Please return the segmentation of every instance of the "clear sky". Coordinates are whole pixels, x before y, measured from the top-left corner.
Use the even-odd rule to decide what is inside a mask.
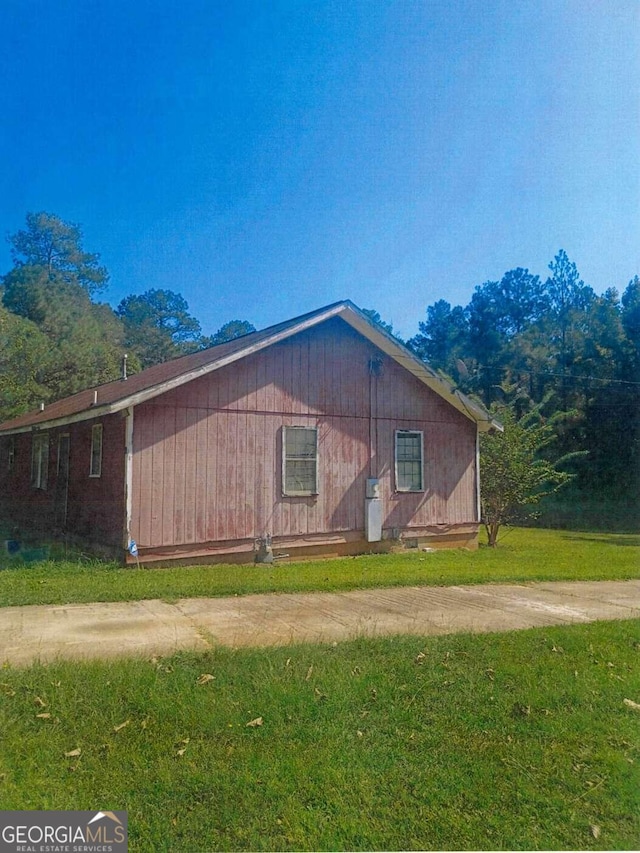
[[[441,298],[466,305],[475,286],[520,265],[544,277],[557,250],[564,248],[584,279],[599,293],[613,285],[621,291],[640,268],[640,0],[171,0],[0,0],[0,234],[23,228],[26,212],[44,210],[83,226],[86,250],[99,252],[111,275],[109,302],[154,287],[180,291],[208,333],[230,319],[248,319],[260,328],[343,298],[376,310],[404,336],[414,335],[428,305]],[[10,269],[9,247],[1,241],[0,273]]]

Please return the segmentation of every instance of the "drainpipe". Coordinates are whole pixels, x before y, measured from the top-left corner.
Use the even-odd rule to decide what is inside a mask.
[[[475,465],[476,501],[476,519],[478,523],[481,523],[481,494],[480,471],[480,432],[479,425],[476,423],[476,444]]]
[[[123,544],[125,551],[128,551],[131,539],[132,512],[133,500],[133,434],[134,408],[130,407],[126,412],[125,435],[125,467],[124,486],[125,512],[123,536]]]
[[[378,413],[377,398],[378,389],[377,382],[378,378],[382,373],[382,358],[378,355],[374,355],[369,360],[368,366],[369,370],[369,477],[366,482],[365,503],[365,539],[369,542],[382,541],[382,502],[380,496],[380,486],[378,474],[377,448],[377,417]]]

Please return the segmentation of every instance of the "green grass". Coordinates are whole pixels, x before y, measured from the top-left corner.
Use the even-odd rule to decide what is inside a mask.
[[[130,851],[293,850],[637,849],[640,832],[640,713],[624,704],[625,697],[640,702],[640,634],[638,622],[605,622],[494,635],[360,640],[331,647],[307,646],[249,651],[218,650],[157,660],[6,668],[0,674],[0,790],[4,809],[126,809],[129,815]],[[196,682],[206,672],[215,677],[204,685]],[[262,716],[263,726],[245,725]]]
[[[5,558],[0,576],[0,606],[146,599],[153,598],[172,600],[186,597],[215,596],[270,592],[329,591],[380,586],[542,581],[547,580],[596,580],[633,578],[640,576],[640,536],[593,534],[527,529],[514,529],[506,532],[496,550],[481,546],[477,552],[454,550],[425,553],[417,550],[388,555],[372,555],[306,562],[284,562],[271,566],[227,565],[163,568],[126,568],[97,561],[51,561],[27,565]]]

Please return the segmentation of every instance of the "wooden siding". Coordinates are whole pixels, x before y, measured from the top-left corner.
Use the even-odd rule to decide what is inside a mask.
[[[124,418],[119,414],[92,421],[86,421],[46,431],[49,437],[48,477],[46,490],[31,488],[31,461],[33,432],[14,435],[15,458],[13,470],[8,472],[6,454],[11,437],[1,439],[3,451],[0,455],[0,490],[4,498],[0,509],[3,519],[26,535],[55,536],[65,532],[89,542],[116,548],[122,545],[125,510],[124,495]],[[66,520],[61,515],[61,495],[58,477],[58,457],[59,435],[69,435],[69,473]],[[100,477],[89,478],[91,450],[91,428],[94,423],[103,423],[102,472]]]
[[[134,427],[132,534],[141,548],[180,546],[194,543],[251,540],[268,533],[279,538],[364,530],[365,480],[372,475],[380,478],[386,531],[476,523],[475,472],[475,425],[339,319],[335,319],[140,405],[135,408]],[[319,495],[311,497],[283,497],[281,477],[282,427],[292,425],[318,427]],[[396,429],[415,429],[424,431],[425,465],[425,492],[415,494],[397,494],[394,481],[394,438]]]

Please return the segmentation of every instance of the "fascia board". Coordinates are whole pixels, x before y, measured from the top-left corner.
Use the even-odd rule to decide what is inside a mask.
[[[7,436],[26,433],[39,432],[56,428],[78,422],[95,419],[119,412],[129,407],[125,404],[121,406],[115,403],[110,405],[100,406],[95,406],[67,416],[1,431],[0,436]]]

